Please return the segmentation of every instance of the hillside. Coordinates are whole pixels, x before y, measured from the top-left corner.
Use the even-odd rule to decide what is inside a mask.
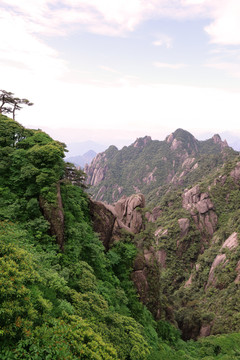
[[[168,189],[181,186],[183,188],[198,181],[204,176],[208,175],[213,169],[222,165],[224,161],[237,155],[237,152],[230,148],[225,141],[222,141],[219,135],[214,135],[211,139],[203,141],[199,141],[187,131],[178,129],[163,141],[153,140],[148,136],[138,139],[131,145],[120,150],[114,146],[110,146],[106,151],[97,155],[89,166],[86,166],[84,170],[87,175],[87,183],[91,185],[90,192],[94,199],[104,201],[111,203],[118,200],[123,195],[129,196],[133,193],[142,193],[146,196],[147,203],[155,203]]]
[[[84,190],[84,174],[63,161],[65,145],[54,140],[43,131],[26,129],[18,123],[0,114],[0,307],[1,311],[0,324],[1,347],[0,358],[4,360],[18,359],[55,360],[69,359],[108,360],[133,360],[238,359],[240,352],[240,333],[230,333],[238,330],[237,312],[239,295],[236,290],[238,283],[233,276],[237,255],[235,234],[223,249],[230,266],[224,266],[227,272],[219,288],[214,271],[214,286],[207,293],[206,302],[214,313],[230,293],[231,300],[226,315],[219,309],[218,319],[229,320],[229,326],[215,328],[215,333],[229,333],[189,342],[182,341],[177,325],[181,326],[181,318],[187,323],[189,316],[194,319],[195,307],[200,307],[201,288],[207,276],[211,262],[221,249],[222,243],[233,231],[237,232],[239,165],[234,162],[227,164],[218,175],[219,182],[213,182],[211,197],[215,202],[217,217],[221,216],[226,230],[225,234],[218,231],[219,241],[208,241],[209,258],[205,272],[200,270],[200,279],[194,272],[194,267],[187,263],[189,254],[181,244],[191,244],[191,239],[208,242],[199,231],[192,239],[193,221],[187,210],[182,210],[192,224],[178,246],[185,255],[174,260],[174,242],[178,236],[176,211],[181,201],[169,193],[160,205],[164,215],[153,223],[149,222],[145,216],[144,201],[139,209],[139,201],[143,201],[143,195],[124,200],[133,211],[123,216],[121,223],[117,218],[122,205],[109,210],[102,203],[92,203]],[[146,276],[145,283],[150,284],[152,293],[146,292],[145,302],[152,313],[141,303],[134,284],[141,284],[135,280],[137,272]],[[155,262],[151,263],[152,239],[160,252],[165,247],[167,268]],[[103,236],[110,239],[112,235],[107,233],[106,214],[114,219],[114,235],[118,241],[109,242],[109,249],[100,241]],[[195,303],[187,298],[187,290],[182,289],[183,275],[187,279],[190,275],[196,291],[192,293],[195,298]],[[160,226],[168,231],[157,243],[153,233],[156,226],[161,235]],[[154,300],[161,308],[157,315],[153,312]],[[103,219],[100,237],[94,231]],[[217,305],[216,301],[218,291],[224,291]],[[209,322],[213,320],[208,311],[204,319]],[[200,269],[204,269],[204,259],[200,259]],[[224,205],[226,196],[231,207]],[[191,262],[197,259],[198,249]],[[149,220],[154,215],[148,213]],[[180,279],[173,274],[179,273]],[[229,281],[228,272],[232,275]]]

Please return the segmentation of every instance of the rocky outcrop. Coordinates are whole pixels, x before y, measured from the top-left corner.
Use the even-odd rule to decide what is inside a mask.
[[[181,232],[180,236],[182,237],[186,235],[188,232],[190,224],[190,222],[188,218],[182,218],[178,220],[178,222]]]
[[[156,173],[157,167],[155,167],[152,172],[150,172],[144,177],[142,181],[147,184],[149,184],[154,181],[155,183],[156,179],[156,176],[154,176],[155,171]]]
[[[150,212],[146,212],[145,216],[146,218],[149,222],[154,222],[152,223],[156,222],[156,220],[160,217],[162,213],[162,209],[158,206],[156,207]]]
[[[215,275],[215,270],[217,266],[221,266],[221,270],[225,267],[228,262],[228,260],[225,253],[221,253],[216,256],[216,257],[213,262],[209,273],[208,280],[206,287],[206,290],[210,285],[213,286],[215,285],[217,281],[217,277]],[[238,247],[238,234],[235,232],[229,236],[221,247],[220,252],[227,248],[231,251]]]
[[[201,193],[200,188],[197,184],[196,186],[189,190],[185,190],[182,196],[182,207],[189,211],[197,227],[200,231],[204,238],[204,234],[212,236],[216,229],[217,223],[217,216],[214,210],[214,204],[210,198],[208,193]]]
[[[116,218],[116,217],[111,211],[107,209],[104,203],[93,201],[90,198],[90,213],[93,224],[93,228],[96,233],[98,233],[99,236],[106,250],[108,250],[110,245],[112,242],[113,229],[115,224]]]
[[[92,219],[93,223],[94,231],[98,233],[106,249],[108,250],[110,246],[115,240],[119,240],[121,237],[121,228],[127,231],[131,234],[135,234],[139,232],[143,227],[143,222],[142,215],[139,209],[145,207],[145,197],[141,194],[134,194],[129,197],[123,196],[119,201],[112,205],[100,202],[90,200],[90,212]]]
[[[134,143],[133,142],[133,147],[138,148],[142,148],[148,144],[148,143],[152,141],[151,137],[149,136],[144,136],[146,137],[139,138],[138,137]]]
[[[106,155],[105,153],[100,153],[93,159],[90,165],[87,164],[84,169],[84,171],[87,175],[87,181],[86,179],[87,184],[94,186],[98,185],[101,181],[103,181],[108,168],[106,164],[107,160]]]
[[[219,144],[222,150],[227,147],[228,147],[228,144],[226,140],[222,141],[222,140],[219,134],[215,134],[212,138],[212,139],[215,144]]]

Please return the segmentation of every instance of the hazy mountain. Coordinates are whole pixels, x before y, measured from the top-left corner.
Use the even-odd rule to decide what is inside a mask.
[[[65,158],[65,161],[68,162],[72,163],[76,166],[81,166],[79,167],[84,168],[85,165],[90,163],[97,154],[95,151],[91,150],[89,150],[89,151],[82,155],[74,156]]]
[[[92,141],[88,140],[88,141],[72,143],[68,143],[67,146],[68,153],[66,153],[66,156],[69,157],[77,156],[82,155],[86,153],[90,150],[94,151],[97,153],[104,151],[107,147],[107,145],[102,144]]]

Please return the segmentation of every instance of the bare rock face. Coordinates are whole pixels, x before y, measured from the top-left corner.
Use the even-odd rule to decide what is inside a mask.
[[[213,140],[215,144],[219,144],[221,147],[221,149],[225,149],[223,148],[228,147],[228,144],[226,140],[222,141],[222,140],[219,134],[215,134],[212,138],[212,140]]]
[[[202,233],[207,233],[211,237],[216,229],[217,221],[217,216],[214,210],[214,205],[211,200],[208,193],[201,193],[198,184],[190,190],[185,190],[182,196],[182,207],[189,211],[197,227]]]
[[[188,218],[182,218],[178,220],[178,222],[181,232],[181,236],[185,236],[188,232],[190,224],[190,222]]]
[[[229,248],[227,249],[231,250],[235,249],[238,245],[238,236],[237,232],[234,232],[234,233],[230,235],[226,241],[224,243],[221,248],[221,250],[225,248]]]
[[[98,184],[102,181],[104,180],[107,170],[106,161],[107,161],[105,153],[100,153],[93,159],[90,165],[87,164],[84,169],[84,171],[87,175],[87,184],[91,185],[93,186]]]
[[[209,273],[208,282],[206,286],[206,290],[210,285],[215,285],[216,279],[214,275],[215,268],[221,264],[223,268],[227,261],[226,259],[226,255],[224,254],[218,254],[213,262]]]
[[[138,209],[145,207],[145,197],[141,194],[135,194],[128,197],[124,196],[116,203],[112,205],[101,202],[94,201],[90,200],[90,212],[93,222],[94,231],[98,233],[106,249],[108,250],[110,246],[115,240],[119,240],[121,236],[120,230],[124,229],[130,233],[136,234],[143,228],[143,224],[142,215]]]
[[[124,225],[128,227],[130,231],[136,234],[137,233],[141,230],[143,224],[142,219],[142,214],[136,209],[139,208],[144,208],[145,206],[145,199],[143,194],[135,194],[128,197],[123,196],[114,206],[114,211],[116,215],[117,219],[119,219]]]
[[[116,220],[116,216],[108,209],[106,207],[103,203],[95,201],[90,200],[90,213],[93,223],[93,227],[94,231],[98,234],[106,250],[108,250],[110,245],[112,241],[112,236],[114,225]]]

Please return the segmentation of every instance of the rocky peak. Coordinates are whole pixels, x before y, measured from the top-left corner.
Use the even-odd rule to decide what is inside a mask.
[[[219,134],[215,134],[212,138],[212,139],[215,144],[219,144],[220,145],[222,149],[229,146],[228,145],[228,144],[226,140],[222,141],[222,140]]]
[[[138,137],[134,143],[133,142],[133,147],[137,148],[141,148],[147,145],[148,143],[152,141],[151,137],[149,136],[144,136],[146,137],[139,138]]]
[[[181,129],[177,129],[176,131],[172,133],[166,138],[166,142],[170,145],[171,150],[177,150],[179,149],[187,151],[188,154],[194,154],[199,151],[198,150],[198,142],[192,134],[185,130]]]

